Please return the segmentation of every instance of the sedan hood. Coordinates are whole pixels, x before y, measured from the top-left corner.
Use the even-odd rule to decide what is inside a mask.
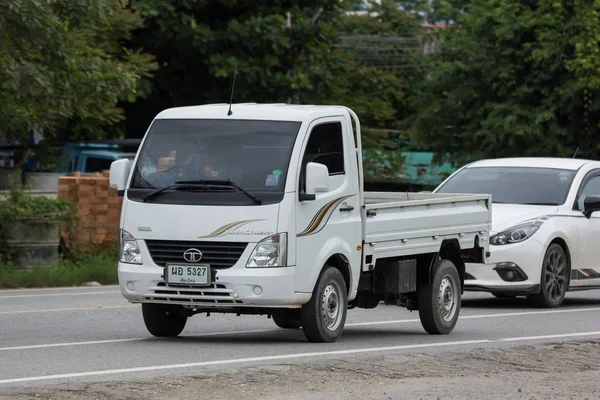
[[[534,219],[542,216],[556,213],[559,207],[555,206],[544,206],[526,205],[504,204],[492,203],[492,234],[498,233],[521,223],[527,220]]]

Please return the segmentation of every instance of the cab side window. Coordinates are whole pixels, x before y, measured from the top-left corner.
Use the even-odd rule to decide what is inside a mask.
[[[319,163],[327,166],[330,176],[335,175],[341,175],[345,174],[344,163],[343,144],[342,127],[340,122],[331,122],[318,125],[314,127],[310,135],[303,159],[302,168],[304,171],[306,166],[309,162]]]
[[[591,178],[586,182],[580,195],[578,199],[577,210],[584,210],[584,205],[585,197],[589,195],[600,195],[600,175]]]

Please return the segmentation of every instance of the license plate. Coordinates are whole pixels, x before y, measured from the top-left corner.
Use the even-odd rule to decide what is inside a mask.
[[[209,265],[175,265],[171,264],[166,266],[166,282],[169,284],[192,285],[210,285],[210,269]]]

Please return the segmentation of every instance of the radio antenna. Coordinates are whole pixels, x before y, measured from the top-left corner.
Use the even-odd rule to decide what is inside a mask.
[[[235,87],[235,83],[237,72],[237,65],[234,74],[232,87],[230,99],[229,108],[227,115],[229,116],[232,115],[232,111],[231,109],[233,97]]]
[[[579,148],[578,146],[573,156],[573,158],[575,158],[578,152]]]

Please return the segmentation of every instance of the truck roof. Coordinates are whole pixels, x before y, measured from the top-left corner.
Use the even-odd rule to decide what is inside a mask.
[[[256,103],[235,103],[231,105],[232,115],[228,117],[229,103],[223,103],[221,104],[213,104],[194,106],[177,107],[164,110],[157,115],[155,119],[228,119],[261,120],[292,121],[302,122],[314,119],[314,118],[339,115],[343,115],[347,113],[344,106],[326,105],[303,105],[279,103],[260,104]]]
[[[91,149],[89,150],[84,150],[78,153],[79,155],[83,155],[100,157],[107,158],[129,157],[133,157],[137,154],[134,152],[130,152],[114,151],[102,149],[95,150]]]

